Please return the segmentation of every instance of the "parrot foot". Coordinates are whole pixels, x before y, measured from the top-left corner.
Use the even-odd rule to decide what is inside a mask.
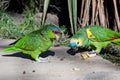
[[[93,57],[97,55],[98,54],[97,51],[93,50],[89,52],[88,51],[89,57]]]
[[[36,61],[40,63],[48,62],[48,58],[45,58],[39,57]]]
[[[97,56],[98,52],[94,50],[87,52],[90,54],[96,54]]]

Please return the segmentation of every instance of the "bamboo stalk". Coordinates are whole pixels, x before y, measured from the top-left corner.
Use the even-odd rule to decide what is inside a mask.
[[[96,10],[95,15],[95,22],[98,26],[99,23],[98,18],[98,13],[99,7],[100,5],[99,0],[96,1],[97,4],[95,5],[97,5],[96,8],[95,12]]]
[[[74,25],[73,23],[74,27],[74,34],[77,30],[77,0],[72,0],[73,6],[73,11],[72,9],[73,13],[73,21]]]
[[[68,0],[68,5],[69,15],[71,27],[71,33],[74,34],[73,22],[72,9],[72,1],[70,0]]]
[[[86,0],[85,8],[84,17],[83,15],[84,23],[83,21],[82,26],[84,26],[88,24],[89,16],[89,12],[91,0]]]
[[[68,0],[68,3],[69,15],[71,27],[71,31],[73,35],[77,30],[77,0]]]
[[[41,22],[42,26],[45,22],[47,11],[50,0],[45,0],[44,3],[43,13],[42,18],[42,24]]]
[[[120,23],[118,13],[117,9],[116,0],[113,0],[114,9],[115,21],[118,29],[120,32]]]
[[[82,0],[81,8],[80,19],[81,20],[82,20],[83,12],[84,12],[85,0]]]
[[[82,0],[81,9],[80,15],[79,24],[83,26],[90,24],[102,25],[107,27],[110,28],[114,28],[116,30],[120,31],[120,20],[117,7],[118,1],[116,0],[112,0],[113,2],[113,4],[109,3],[107,2],[109,1],[101,0]],[[110,14],[111,10],[109,8],[109,6],[113,6],[114,11],[114,15],[111,15],[111,12]],[[113,22],[113,26],[112,23],[110,23],[111,21],[109,20],[114,19]],[[91,15],[89,14],[90,12],[91,10]],[[105,3],[106,1],[106,5]],[[109,9],[110,11],[108,11]],[[120,0],[119,1],[120,3]],[[90,5],[91,4],[93,5]]]
[[[106,13],[104,13],[103,0],[99,0],[99,4],[100,4],[98,11],[99,15],[99,19],[101,20],[99,20],[101,25],[105,26],[105,15],[104,14]]]
[[[106,23],[106,27],[109,28],[109,22],[108,15],[108,11],[105,7],[105,12],[106,18],[105,19]]]
[[[83,14],[85,10],[84,9],[85,4],[85,0],[82,0],[81,6],[81,10],[80,15],[79,24],[82,25],[83,19]]]
[[[89,25],[90,15],[90,8],[91,0],[89,0],[88,4],[88,8],[87,12],[86,21],[87,21],[86,25]]]
[[[82,21],[83,19],[82,26],[85,26],[86,21],[84,20],[86,20],[85,16],[87,15],[87,8],[88,0],[86,0],[85,5],[84,3],[85,6],[83,16]]]
[[[92,15],[91,20],[91,24],[94,24],[95,20],[94,22],[95,14],[96,4],[96,0],[92,0]]]

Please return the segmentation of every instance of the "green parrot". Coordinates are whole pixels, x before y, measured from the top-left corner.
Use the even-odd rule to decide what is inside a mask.
[[[2,50],[6,51],[10,51],[17,50],[23,52],[25,54],[27,54],[31,56],[35,61],[39,62],[43,62],[42,58],[39,58],[39,56],[41,53],[46,51],[51,47],[54,40],[54,39],[58,40],[61,35],[61,31],[60,28],[55,25],[49,24],[48,25],[44,25],[43,28],[40,29],[32,32],[28,34],[27,34],[16,41],[15,40],[14,44],[13,44],[9,47]]]
[[[110,29],[103,27],[105,26],[90,25],[88,26],[86,26],[79,29],[78,30],[75,34],[75,35],[72,36],[70,41],[69,46],[74,49],[77,47],[86,47],[91,46],[93,50],[94,50],[98,53],[100,53],[101,49],[105,47],[110,43],[114,43],[118,45],[120,45],[120,33],[114,31]]]

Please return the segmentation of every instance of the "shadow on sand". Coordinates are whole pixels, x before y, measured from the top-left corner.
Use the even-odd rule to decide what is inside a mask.
[[[1,56],[8,57],[18,57],[22,58],[29,59],[33,60],[30,55],[24,54],[21,52],[17,52],[12,54],[3,55]],[[44,58],[45,58],[49,56],[54,56],[55,54],[56,53],[50,50],[49,50],[45,52],[44,52],[38,56]]]

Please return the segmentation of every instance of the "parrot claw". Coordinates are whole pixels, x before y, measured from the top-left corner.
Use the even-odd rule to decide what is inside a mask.
[[[36,61],[40,63],[48,62],[48,58],[45,58],[39,57]]]
[[[45,61],[49,59],[47,58],[45,58],[39,57],[39,60]]]
[[[98,54],[97,51],[93,50],[89,52],[88,51],[89,57],[93,57],[97,55]]]
[[[89,50],[89,54],[98,54],[98,52],[94,50],[90,51]]]

